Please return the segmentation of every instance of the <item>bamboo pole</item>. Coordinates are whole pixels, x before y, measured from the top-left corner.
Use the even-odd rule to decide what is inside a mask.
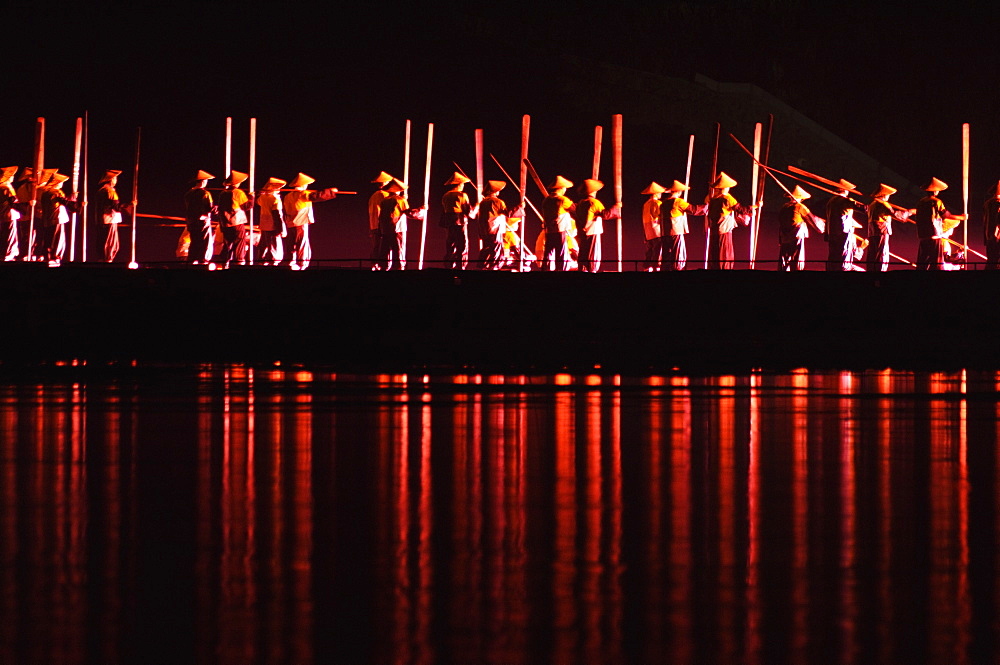
[[[224,177],[228,177],[231,172],[232,135],[232,118],[227,116],[226,121],[225,148],[225,170]]]
[[[81,220],[81,258],[82,262],[87,262],[88,226],[88,177],[89,155],[89,111],[85,111],[84,115],[83,130],[83,166],[80,209]]]
[[[474,134],[475,144],[476,168],[476,182],[477,198],[476,205],[483,199],[484,176],[484,135],[482,129],[476,129]],[[468,245],[472,250],[474,247],[476,259],[481,256],[483,248],[483,240],[481,232],[474,232],[475,240],[468,240]]]
[[[78,193],[81,163],[82,140],[83,128],[83,119],[78,117],[76,121],[74,149],[74,159],[71,184],[71,190],[74,195]],[[70,235],[69,260],[71,262],[75,261],[76,233],[78,214],[75,209],[71,216]]]
[[[27,239],[27,249],[23,258],[24,261],[32,261],[34,257],[35,233],[35,222],[38,205],[38,184],[41,177],[44,163],[45,118],[40,117],[36,119],[36,125],[34,149],[33,182],[31,186],[31,194],[29,220]]]
[[[755,123],[753,156],[754,160],[752,171],[752,177],[751,192],[756,193],[758,188],[758,182],[760,167],[760,156],[762,133],[762,123]],[[749,267],[751,270],[755,268],[755,249],[757,245],[758,221],[759,209],[755,208],[751,217],[751,225],[749,257]]]
[[[520,189],[518,185],[504,168],[494,155],[490,154],[490,156],[504,175],[521,196],[522,205],[527,204],[535,213],[541,220],[541,213],[530,201],[523,193]],[[522,217],[522,235],[523,233],[523,225],[524,221]]]
[[[969,123],[964,123],[962,127],[963,151],[963,181],[962,185],[963,193],[963,245],[968,249],[968,210],[969,188],[970,138],[970,127]],[[966,260],[965,266],[967,270],[968,263]]]
[[[519,184],[519,191],[521,198],[521,206],[525,206],[526,200],[528,147],[529,147],[530,119],[530,115],[522,115],[522,122],[521,145]],[[520,248],[521,260],[520,271],[524,271],[528,262],[525,256],[524,248],[525,240],[527,236],[527,216],[522,217],[522,224],[520,238],[521,247]],[[541,221],[541,216],[536,208],[535,211]]]
[[[427,144],[425,167],[424,192],[424,218],[422,222],[421,239],[418,269],[423,270],[426,240],[427,218],[429,215],[429,195],[433,137],[433,123],[428,123]]]
[[[136,221],[138,201],[138,185],[139,165],[141,138],[141,127],[137,127],[135,155],[132,189],[132,196],[131,207],[132,219],[131,242],[131,260],[129,266],[130,269],[135,269],[139,267],[136,258]]]
[[[757,231],[755,235],[755,241],[753,255],[755,259],[756,256],[757,245],[759,241],[759,231],[760,223],[763,212],[764,195],[766,186],[767,178],[761,178],[756,192],[755,201],[757,205]],[[774,117],[773,114],[769,114],[763,149],[762,167],[768,168]]]
[[[689,138],[688,154],[685,175],[685,186],[690,187],[690,178],[692,165],[695,136],[693,133]],[[688,200],[688,194],[689,190],[686,189],[681,197],[686,201]]]
[[[715,122],[715,135],[712,160],[711,163],[709,185],[709,197],[711,197],[712,188],[717,174],[718,152],[721,128],[721,123]],[[705,245],[704,268],[708,269],[711,237],[711,222],[709,217],[706,213],[705,220]]]
[[[411,139],[411,120],[407,119],[405,125],[404,150],[403,183],[409,185],[410,155]]]
[[[612,131],[615,202],[619,209],[619,215],[617,221],[618,267],[619,272],[623,272],[623,237],[621,207],[623,195],[622,174],[622,114],[614,114],[612,118]]]
[[[598,180],[599,178],[601,154],[602,150],[603,130],[603,126],[596,126],[594,132],[594,147],[591,179]]]
[[[248,180],[248,187],[250,195],[254,197],[255,189],[256,147],[256,135],[257,123],[256,118],[250,118],[249,141],[249,157]],[[247,257],[248,265],[254,265],[254,249],[253,240],[254,218],[254,210],[255,206],[251,204],[248,214],[248,255]]]

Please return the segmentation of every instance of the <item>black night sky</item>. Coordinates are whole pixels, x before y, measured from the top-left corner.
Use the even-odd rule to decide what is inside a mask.
[[[576,179],[588,176],[593,126],[608,126],[613,112],[625,115],[625,187],[638,210],[638,191],[651,180],[681,179],[685,146],[664,128],[629,126],[629,109],[586,84],[588,67],[600,62],[687,79],[699,73],[718,81],[753,83],[918,184],[934,175],[952,184],[946,204],[961,209],[961,123],[972,127],[971,211],[977,209],[988,187],[1000,177],[996,124],[998,55],[992,9],[969,4],[930,11],[904,6],[841,3],[819,6],[783,0],[719,1],[588,6],[572,3],[541,3],[529,7],[481,3],[404,6],[250,2],[172,3],[4,3],[6,55],[0,157],[4,165],[29,163],[35,117],[47,117],[46,165],[70,172],[74,118],[89,111],[91,177],[113,167],[125,171],[118,189],[129,192],[136,127],[143,127],[139,204],[144,212],[180,215],[180,196],[197,168],[223,175],[225,117],[234,118],[234,169],[246,169],[248,118],[258,118],[257,179],[292,177],[300,170],[317,178],[316,186],[360,191],[360,196],[340,199],[316,214],[334,230],[313,234],[320,253],[339,256],[365,255],[363,209],[371,178],[382,169],[401,176],[404,122],[413,119],[412,199],[421,200],[427,122],[435,123],[432,204],[456,161],[467,171],[474,170],[473,130],[484,128],[487,149],[516,169],[521,115],[532,114],[532,156],[544,178],[559,172]],[[702,137],[693,182],[706,157],[710,137]],[[487,178],[502,177],[487,164]],[[604,163],[610,168],[610,141]]]

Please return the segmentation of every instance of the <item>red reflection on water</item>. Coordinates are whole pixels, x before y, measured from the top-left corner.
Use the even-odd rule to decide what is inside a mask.
[[[692,507],[691,502],[691,394],[689,390],[679,388],[689,386],[689,380],[685,377],[672,377],[671,384],[674,388],[670,405],[670,465],[669,488],[670,507],[669,584],[671,636],[670,652],[677,653],[678,662],[690,662],[694,651],[693,623],[690,609],[693,605],[692,580],[694,561],[692,551],[691,524]]]
[[[577,519],[575,426],[574,407],[571,392],[559,391],[555,393],[553,406],[555,427],[553,444],[555,452],[555,474],[553,491],[554,505],[554,519],[552,575],[551,591],[553,599],[553,612],[552,621],[553,661],[562,663],[577,662],[580,656],[576,650],[578,636],[575,629],[579,620],[578,611],[579,606],[574,592],[577,574],[576,555]],[[570,376],[558,374],[553,382],[557,385],[568,385]]]

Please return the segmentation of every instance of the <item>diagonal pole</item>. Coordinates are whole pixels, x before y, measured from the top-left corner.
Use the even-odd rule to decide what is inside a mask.
[[[433,123],[429,123],[428,126],[425,168],[424,191],[424,218],[422,222],[422,226],[418,269],[423,270],[426,240],[427,218],[429,215],[429,194],[433,139],[433,131],[434,127]]]

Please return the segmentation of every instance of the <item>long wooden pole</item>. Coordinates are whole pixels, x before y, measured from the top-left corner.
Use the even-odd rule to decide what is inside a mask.
[[[519,191],[521,198],[521,206],[525,206],[526,200],[528,147],[529,147],[530,121],[530,116],[526,114],[522,116],[521,145],[519,183]],[[524,272],[528,263],[524,249],[527,236],[527,216],[525,215],[522,219],[520,239],[521,244],[520,248],[521,260],[520,270]],[[535,210],[541,221],[541,215]]]
[[[250,118],[249,141],[249,153],[248,186],[251,197],[255,195],[256,142],[257,118]],[[248,253],[247,260],[249,265],[254,265],[254,246],[253,242],[254,218],[254,210],[255,206],[251,205],[248,214]]]
[[[34,260],[35,221],[38,204],[38,184],[42,174],[44,159],[45,127],[45,118],[39,117],[36,121],[34,152],[33,181],[31,188],[31,193],[27,247],[23,260],[28,261]]]
[[[758,181],[760,168],[760,164],[759,160],[760,156],[762,132],[762,123],[755,123],[753,156],[754,160],[752,171],[752,177],[751,192],[756,193],[758,186]],[[755,208],[751,217],[751,226],[749,256],[749,269],[755,269],[755,249],[757,245],[758,222],[759,210]]]
[[[764,195],[766,186],[767,178],[761,178],[755,196],[755,201],[758,207],[756,212],[757,216],[757,231],[754,236],[755,240],[753,251],[754,259],[756,256],[757,244],[759,240],[759,230],[763,209]],[[768,119],[765,140],[764,139],[762,166],[768,169],[774,118],[773,114],[769,114]]]
[[[718,152],[721,128],[721,123],[715,122],[715,135],[712,160],[711,163],[709,185],[709,196],[711,196],[712,189],[717,173]],[[708,268],[711,234],[710,228],[711,222],[707,214],[705,217],[705,252],[704,269]]]
[[[968,210],[969,188],[970,139],[970,127],[969,123],[964,123],[962,128],[963,150],[963,213],[964,217],[963,222],[963,245],[968,249]],[[965,267],[967,269],[968,263],[966,260]]]
[[[404,148],[403,182],[409,186],[410,155],[411,139],[411,120],[407,119],[405,125]]]
[[[510,183],[516,188],[521,198],[522,204],[525,204],[531,208],[541,220],[541,214],[540,212],[521,191],[517,182],[515,182],[511,176],[497,159],[494,155],[490,154],[490,156]],[[522,235],[523,233],[523,219],[522,217]]]
[[[426,241],[427,219],[430,213],[429,208],[429,194],[433,139],[433,123],[428,123],[427,144],[425,167],[424,192],[424,218],[422,222],[421,239],[418,269],[423,269]]]
[[[136,258],[136,220],[138,201],[138,183],[141,135],[141,127],[137,127],[134,169],[133,174],[132,191],[131,212],[132,219],[131,242],[131,260],[129,266],[131,270],[139,267]]]
[[[594,132],[594,147],[591,179],[598,180],[599,178],[601,157],[603,136],[603,126],[596,126]]]
[[[476,129],[474,133],[476,166],[476,174],[477,206],[483,195],[484,177],[484,138],[483,129]],[[483,241],[482,234],[477,232],[473,234],[475,239],[469,241],[469,246],[474,250],[477,257],[482,254],[483,246]]]
[[[73,194],[78,194],[81,163],[82,142],[83,128],[83,119],[78,117],[76,121],[74,149],[74,159],[71,184],[71,189]],[[71,216],[69,260],[71,262],[75,261],[76,235],[78,213],[74,210]]]
[[[623,195],[622,172],[622,114],[614,114],[612,118],[612,129],[614,181],[615,203],[620,211]],[[620,213],[617,222],[618,266],[618,271],[623,272],[623,239],[622,218]]]
[[[89,111],[85,111],[84,115],[83,130],[83,165],[81,195],[80,211],[81,221],[81,258],[82,262],[87,262],[88,228],[88,190],[89,142]]]
[[[693,133],[689,138],[688,154],[687,159],[685,175],[685,186],[690,186],[690,178],[692,165],[695,136]],[[688,194],[689,190],[685,190],[682,197],[686,202],[688,199]]]
[[[225,148],[225,172],[224,177],[228,177],[231,172],[232,133],[232,118],[227,116],[226,121]]]

